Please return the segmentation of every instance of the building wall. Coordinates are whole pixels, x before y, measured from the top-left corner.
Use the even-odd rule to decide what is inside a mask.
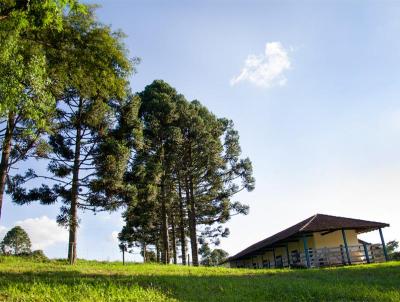
[[[314,242],[314,248],[316,249],[325,248],[330,248],[337,247],[344,244],[343,238],[341,230],[336,231],[325,235],[321,235],[321,233],[315,233],[313,234]],[[358,245],[358,239],[355,230],[345,230],[346,235],[347,243],[350,246],[354,245]]]
[[[308,248],[316,249],[329,248],[337,248],[344,244],[341,230],[340,230],[322,236],[321,233],[314,233],[312,237],[307,237],[307,242]],[[274,268],[275,263],[272,251],[268,251],[261,255],[255,256],[251,258],[238,261],[233,261],[230,263],[231,267],[259,268],[268,267]],[[300,253],[304,253],[304,244],[302,239],[295,242],[289,242],[288,247],[290,257],[297,252]],[[358,245],[358,239],[355,230],[345,230],[348,246]],[[285,247],[279,247],[275,249],[275,256],[282,259],[284,266],[287,266],[287,253]]]

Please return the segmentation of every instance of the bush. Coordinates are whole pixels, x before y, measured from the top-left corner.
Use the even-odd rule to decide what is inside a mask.
[[[390,260],[399,261],[400,261],[400,252],[393,252],[390,256]]]
[[[17,255],[16,256],[30,259],[36,262],[44,262],[49,260],[47,256],[44,254],[43,250],[34,250],[34,251],[29,253],[27,252],[20,253]]]
[[[31,258],[36,261],[43,261],[41,262],[47,261],[49,260],[47,256],[44,254],[43,250],[34,250],[31,254]]]

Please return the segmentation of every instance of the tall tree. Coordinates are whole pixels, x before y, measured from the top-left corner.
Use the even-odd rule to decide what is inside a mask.
[[[49,143],[52,149],[46,157],[49,162],[48,169],[51,175],[40,175],[30,170],[24,177],[16,176],[10,185],[12,189],[14,202],[22,204],[37,200],[44,204],[52,204],[58,201],[62,202],[61,211],[57,221],[61,224],[69,227],[69,234],[68,258],[71,264],[75,263],[77,257],[76,248],[78,220],[78,209],[87,209],[94,210],[99,207],[108,209],[112,209],[112,199],[103,197],[112,197],[111,192],[105,191],[98,193],[99,177],[106,174],[106,170],[115,177],[115,183],[118,183],[118,177],[122,177],[125,169],[122,167],[129,157],[129,149],[122,143],[114,139],[113,133],[117,119],[117,111],[123,104],[126,96],[127,78],[131,70],[131,62],[127,59],[125,50],[121,41],[122,36],[121,32],[112,32],[109,27],[102,25],[95,21],[93,10],[89,9],[87,14],[73,12],[66,17],[63,24],[64,31],[52,38],[56,49],[69,49],[69,54],[65,53],[65,63],[69,70],[68,76],[61,80],[68,82],[69,88],[64,91],[62,98],[58,99],[57,112],[53,125],[53,134],[49,136]],[[20,186],[31,178],[43,178],[48,181],[39,188],[35,188],[28,191]],[[114,144],[114,158],[119,157],[118,166],[111,165],[112,160],[110,156],[100,158],[113,142]],[[46,183],[53,182],[52,188]],[[98,164],[103,161],[103,165]]]
[[[244,189],[251,191],[255,187],[250,159],[241,159],[238,133],[233,127],[233,123],[226,119],[219,119],[197,101],[189,103],[165,82],[156,80],[138,95],[141,100],[139,116],[143,124],[143,149],[134,157],[132,175],[147,175],[137,180],[126,178],[128,183],[141,183],[145,186],[154,186],[153,195],[155,202],[151,213],[160,218],[160,235],[162,258],[163,263],[169,263],[170,242],[173,246],[172,251],[176,259],[176,222],[179,221],[179,240],[181,244],[182,261],[186,263],[186,235],[189,233],[193,265],[199,265],[198,250],[199,230],[201,237],[212,238],[216,244],[219,237],[228,235],[230,231],[222,226],[234,214],[247,214],[248,206],[231,201],[232,196]],[[140,209],[147,199],[142,199],[127,206]],[[126,224],[132,219],[140,225],[140,219],[125,216]],[[135,214],[141,216],[140,210]],[[169,239],[170,233],[173,240]]]
[[[177,129],[174,124],[177,118],[176,105],[179,99],[183,99],[183,96],[178,94],[173,88],[163,81],[154,81],[151,85],[147,86],[144,91],[138,94],[141,100],[141,106],[139,112],[139,116],[143,123],[143,136],[144,148],[140,155],[136,158],[138,162],[142,161],[145,165],[146,172],[151,174],[158,191],[157,199],[161,221],[161,240],[162,246],[161,253],[162,263],[169,263],[170,257],[169,220],[168,213],[171,203],[171,189],[173,180],[172,176],[173,166],[173,156],[170,150],[173,149],[176,142]]]
[[[25,230],[21,226],[17,226],[8,231],[4,238],[0,244],[1,249],[3,254],[10,254],[17,255],[23,253],[31,253],[31,242],[29,237]]]
[[[230,231],[221,226],[228,221],[233,214],[248,214],[248,207],[239,202],[231,202],[231,197],[245,188],[249,191],[253,190],[255,181],[252,175],[252,167],[249,159],[240,159],[239,135],[233,128],[233,123],[226,119],[219,119],[197,101],[193,101],[180,115],[180,127],[183,137],[181,162],[178,166],[181,170],[182,179],[185,189],[185,193],[188,210],[188,220],[193,264],[198,266],[198,226],[207,226],[203,231],[202,236],[213,237],[216,241],[219,236],[228,236]]]
[[[37,0],[25,1],[9,0],[0,2],[0,140],[1,150],[0,173],[0,219],[7,177],[11,167],[17,162],[26,158],[32,150],[38,149],[42,153],[43,146],[40,136],[49,129],[49,118],[55,110],[55,98],[50,89],[58,77],[50,74],[54,66],[50,64],[46,55],[46,50],[49,46],[47,42],[38,37],[45,32],[62,32],[62,25],[63,13],[67,7],[71,10],[84,12],[84,7],[75,0]]]

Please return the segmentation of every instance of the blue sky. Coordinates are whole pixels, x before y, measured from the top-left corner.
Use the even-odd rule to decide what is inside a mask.
[[[241,194],[236,198],[251,205],[249,216],[235,217],[228,223],[232,233],[220,246],[232,254],[251,244],[316,213],[321,213],[388,222],[392,226],[383,231],[387,240],[400,239],[400,157],[400,29],[400,2],[388,1],[156,1],[107,0],[97,1],[102,7],[98,9],[99,20],[117,29],[121,29],[127,34],[126,45],[132,55],[143,59],[131,81],[132,90],[139,91],[156,78],[167,81],[190,100],[198,99],[219,116],[233,119],[240,134],[243,154],[251,158],[257,183],[254,192]],[[65,257],[67,248],[65,231],[61,231],[54,223],[59,207],[29,206],[14,206],[7,198],[0,227],[1,233],[18,222],[30,230],[35,242],[51,257]],[[120,259],[114,235],[122,228],[120,213],[94,215],[81,212],[81,228],[79,234],[78,257],[101,259]],[[363,237],[378,242],[378,234],[372,233]],[[26,162],[23,166],[42,164]]]

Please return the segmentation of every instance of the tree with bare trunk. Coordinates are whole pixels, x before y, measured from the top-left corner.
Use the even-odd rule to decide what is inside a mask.
[[[14,202],[23,204],[38,200],[43,204],[52,204],[58,201],[62,202],[61,211],[57,219],[59,223],[69,228],[68,258],[71,265],[75,263],[77,256],[76,248],[78,220],[78,210],[114,209],[112,191],[99,190],[100,185],[105,179],[104,175],[108,174],[114,178],[114,186],[110,186],[110,190],[118,186],[118,177],[122,177],[125,170],[124,165],[129,156],[129,149],[113,135],[118,118],[118,112],[125,102],[132,102],[131,98],[127,95],[127,79],[132,69],[132,62],[127,59],[126,52],[121,41],[122,36],[121,32],[112,32],[109,27],[99,24],[95,19],[93,10],[88,8],[86,15],[75,11],[64,18],[62,34],[53,36],[54,48],[53,58],[61,56],[57,49],[68,49],[67,53],[62,52],[61,59],[67,64],[63,67],[69,71],[62,80],[69,84],[57,102],[56,115],[52,122],[52,132],[47,139],[51,149],[42,159],[48,162],[49,175],[40,175],[31,169],[23,176],[17,175],[9,182]],[[22,185],[30,180],[40,178],[45,180],[41,187],[27,190]],[[116,165],[115,158],[119,159]],[[110,144],[115,147],[110,149]]]

